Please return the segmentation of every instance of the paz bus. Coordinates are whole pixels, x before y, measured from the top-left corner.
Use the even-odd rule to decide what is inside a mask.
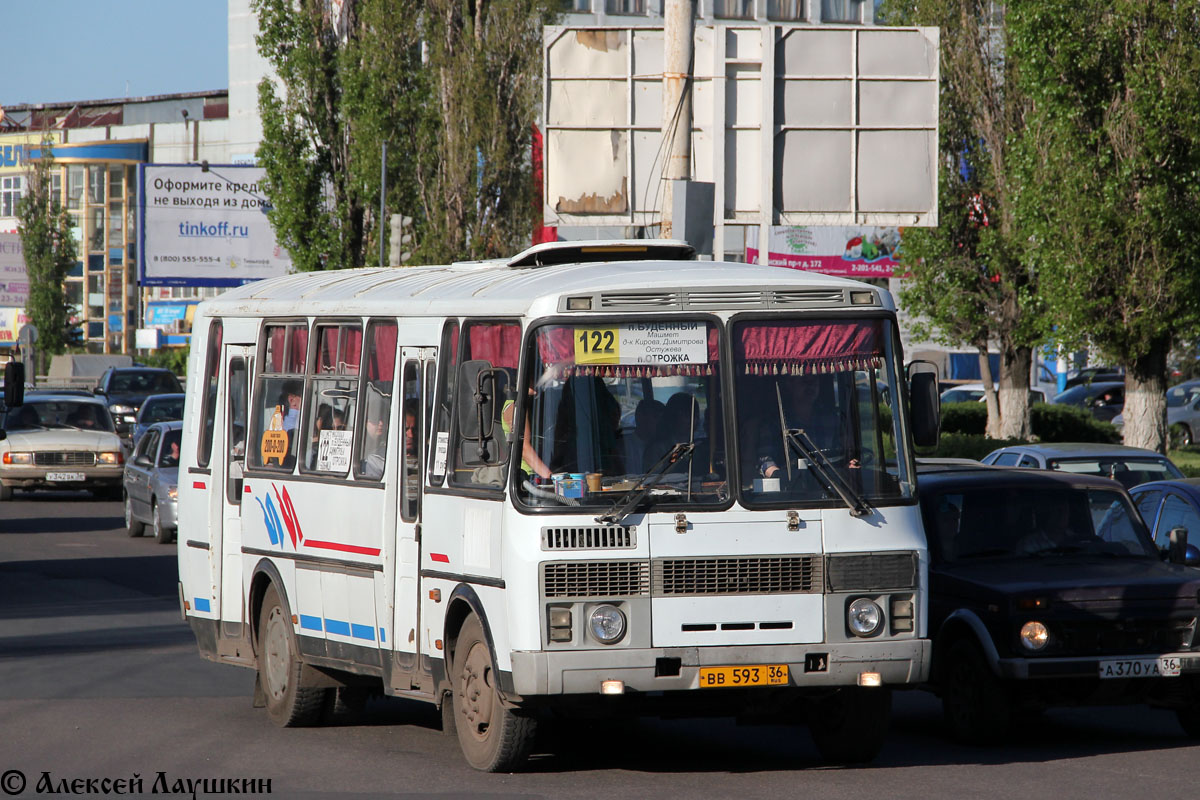
[[[474,768],[512,771],[529,756],[538,725],[612,714],[731,715],[808,723],[821,756],[841,762],[873,759],[887,730],[891,688],[912,687],[928,677],[927,551],[916,502],[913,445],[937,436],[936,375],[904,369],[891,295],[868,284],[781,268],[699,261],[683,242],[541,244],[509,260],[297,274],[245,285],[198,306],[189,368],[178,502],[180,602],[204,658],[258,670],[254,702],[283,727],[315,724],[375,693],[434,702]]]

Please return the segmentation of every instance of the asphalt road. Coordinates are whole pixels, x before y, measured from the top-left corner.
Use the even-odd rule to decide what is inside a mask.
[[[890,738],[881,756],[869,768],[823,768],[804,728],[782,726],[740,727],[728,720],[644,721],[619,729],[559,732],[547,742],[558,752],[538,756],[522,775],[485,775],[464,765],[455,739],[441,734],[438,716],[428,706],[386,698],[372,700],[360,724],[284,730],[274,727],[251,703],[252,672],[201,660],[177,609],[175,548],[125,536],[119,503],[93,502],[87,495],[47,494],[0,504],[0,799],[24,784],[23,796],[38,796],[38,783],[75,795],[104,796],[138,775],[145,794],[188,793],[189,781],[270,781],[270,794],[279,797],[424,797],[553,798],[564,797],[915,798],[1188,798],[1196,796],[1195,771],[1200,745],[1183,738],[1172,714],[1138,707],[1050,711],[1004,747],[979,750],[947,739],[936,700],[920,692],[897,694]]]

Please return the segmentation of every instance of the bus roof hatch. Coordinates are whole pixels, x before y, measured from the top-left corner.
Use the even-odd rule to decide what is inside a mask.
[[[515,256],[507,262],[510,268],[533,268],[563,264],[653,260],[660,261],[690,261],[696,258],[695,248],[685,242],[674,240],[593,240],[552,242],[536,245]]]

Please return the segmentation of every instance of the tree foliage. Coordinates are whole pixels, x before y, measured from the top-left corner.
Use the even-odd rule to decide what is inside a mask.
[[[1035,105],[1022,138],[1022,158],[1013,166],[1022,186],[1016,210],[1031,235],[1029,251],[1062,337],[1073,343],[1091,343],[1103,356],[1126,366],[1125,442],[1164,450],[1166,441],[1165,414],[1166,359],[1176,337],[1195,335],[1200,309],[1200,168],[1200,1],[1143,2],[1138,0],[1023,0],[1009,5],[1014,55],[1022,62],[1021,84]]]
[[[62,354],[73,339],[71,317],[72,310],[65,293],[65,281],[70,269],[78,260],[71,216],[62,206],[57,195],[52,190],[51,176],[54,169],[51,140],[42,141],[38,159],[33,160],[27,179],[28,192],[17,204],[18,231],[21,238],[29,285],[29,294],[25,309],[27,316],[38,331],[38,350],[45,355]]]
[[[529,240],[534,216],[529,146],[540,87],[541,25],[553,17],[554,0],[346,0],[335,17],[326,0],[253,0],[259,24],[258,48],[276,73],[258,86],[264,134],[257,157],[266,170],[272,220],[280,243],[290,251],[297,269],[306,270],[373,265],[388,224],[379,219],[381,143],[388,142],[386,211],[415,217],[414,263],[500,255]]]
[[[939,150],[943,163],[939,183],[939,227],[905,230],[904,261],[914,278],[900,296],[905,308],[929,321],[922,332],[948,345],[968,345],[980,352],[984,383],[988,388],[988,433],[997,438],[1026,438],[1030,433],[1027,397],[1033,348],[1045,339],[1046,329],[1035,276],[1021,244],[1026,235],[1014,214],[1015,191],[1009,163],[1030,105],[1015,79],[1019,61],[1011,56],[1008,31],[988,0],[892,0],[882,9],[887,22],[936,26],[941,29],[941,65]],[[1000,351],[999,399],[991,394],[992,376],[985,356],[994,341]]]

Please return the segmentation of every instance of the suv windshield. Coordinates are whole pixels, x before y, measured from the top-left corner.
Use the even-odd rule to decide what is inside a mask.
[[[1165,458],[1125,458],[1113,456],[1109,457],[1075,458],[1071,459],[1055,459],[1048,462],[1048,469],[1076,474],[1095,475],[1117,480],[1128,488],[1150,481],[1171,479],[1184,477],[1181,471]]]
[[[114,373],[108,385],[108,392],[112,394],[142,394],[177,393],[183,391],[178,380],[173,374],[166,372],[120,371]]]
[[[4,429],[12,432],[56,428],[74,428],[85,430],[114,431],[112,420],[106,408],[97,403],[62,400],[60,401],[32,401],[8,411],[4,421]]]
[[[948,562],[995,558],[1038,558],[1047,556],[1076,554],[1158,559],[1158,555],[1148,535],[1122,494],[1116,491],[1061,488],[1031,489],[1027,487],[982,486],[961,490],[952,489],[922,499],[927,534],[936,561]]]
[[[611,505],[633,489],[678,443],[693,444],[688,454],[665,466],[663,473],[655,477],[645,502],[723,503],[728,497],[720,360],[717,327],[709,321],[685,320],[542,326],[533,337],[532,381],[523,403],[527,444],[519,461],[518,492],[522,501],[531,505]],[[513,414],[505,413],[505,426],[512,426]]]
[[[834,485],[840,482],[867,503],[912,496],[907,463],[895,459],[898,415],[894,413],[894,401],[899,395],[891,324],[884,320],[753,321],[734,324],[732,331],[733,364],[741,490],[745,504],[844,501]],[[803,436],[789,435],[789,431],[803,432]]]

